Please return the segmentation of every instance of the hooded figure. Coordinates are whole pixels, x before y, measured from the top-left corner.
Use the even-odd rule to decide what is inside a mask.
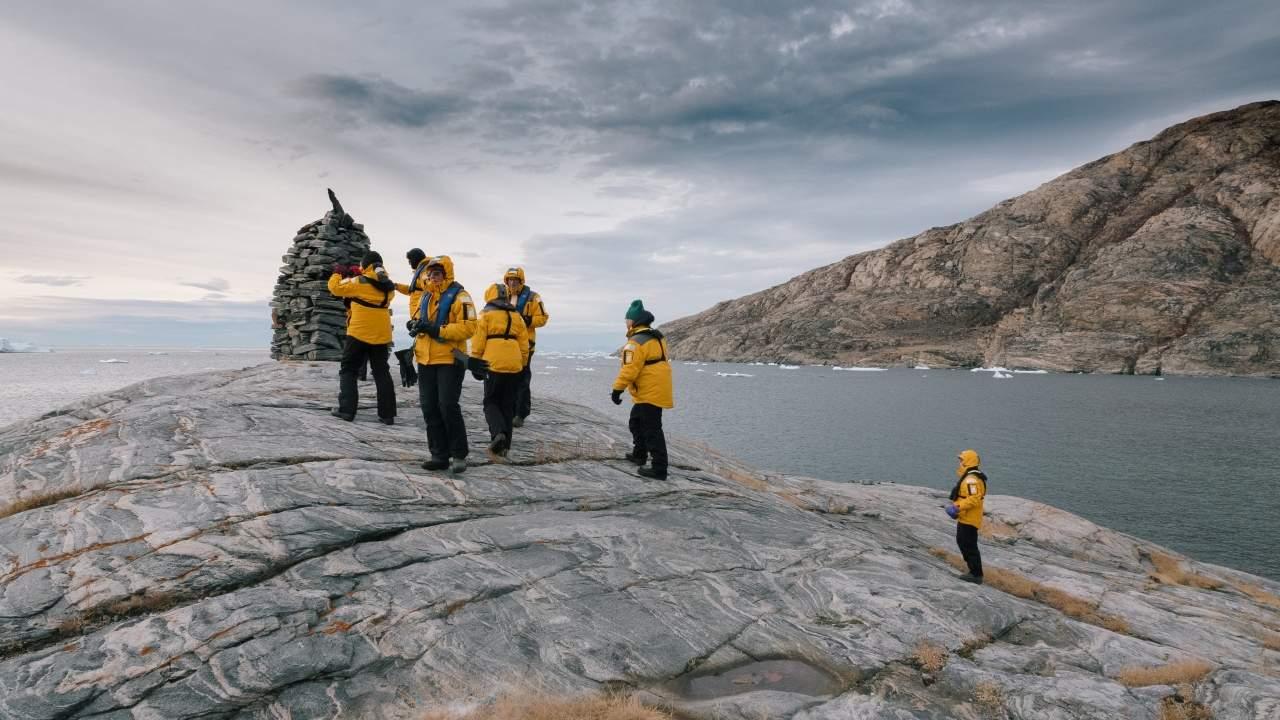
[[[510,302],[523,319],[529,334],[529,354],[530,360],[536,345],[536,329],[547,324],[549,318],[540,295],[525,284],[525,269],[521,266],[512,266],[504,273],[503,282],[509,296]],[[531,382],[532,372],[527,360],[526,365],[521,372],[521,385],[517,401],[515,427],[522,426],[525,420],[531,413]]]
[[[396,286],[387,276],[378,253],[369,251],[362,260],[360,273],[346,278],[336,267],[326,286],[332,294],[349,302],[347,336],[339,372],[340,385],[338,407],[330,413],[346,421],[353,421],[358,407],[357,376],[367,361],[373,375],[376,387],[379,420],[385,424],[393,424],[396,411],[394,384],[389,373],[388,360],[392,338],[390,305]]]
[[[651,327],[655,317],[644,308],[641,300],[636,299],[629,307],[625,315],[628,341],[621,350],[621,367],[613,386],[611,400],[616,404],[621,404],[623,391],[628,390],[634,402],[628,425],[633,437],[633,451],[625,456],[640,467],[638,471],[642,476],[659,479],[667,478],[668,460],[662,422],[662,410],[673,408],[672,374],[665,340],[661,332]],[[653,461],[650,468],[643,467],[651,455]]]
[[[465,472],[468,447],[465,425],[459,403],[462,384],[467,366],[467,341],[475,332],[477,317],[471,298],[462,286],[454,280],[452,259],[447,256],[438,256],[425,261],[424,275],[426,279],[413,328],[415,336],[414,352],[418,367],[420,401],[427,428],[428,444],[431,458],[422,464],[425,469],[438,470],[449,468],[456,473]]]
[[[504,284],[493,284],[485,292],[485,304],[471,342],[472,356],[487,361],[488,371],[484,376],[484,396],[483,407],[491,438],[489,450],[494,456],[505,457],[511,445],[521,372],[528,365],[529,345],[528,332],[522,318],[510,303],[507,288]]]
[[[987,489],[987,476],[979,469],[980,459],[975,450],[967,449],[957,455],[958,464],[956,471],[958,479],[950,494],[951,503],[946,507],[947,514],[957,521],[956,541],[969,570],[961,579],[971,583],[983,584],[983,573],[981,559],[977,544],[978,532],[983,518],[983,502]]]

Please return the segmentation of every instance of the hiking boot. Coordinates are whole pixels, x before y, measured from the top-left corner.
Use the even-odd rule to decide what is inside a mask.
[[[395,417],[386,417],[388,418],[378,417],[379,422],[385,425],[394,425],[395,421]]]
[[[354,414],[349,414],[341,412],[339,409],[335,408],[330,411],[330,414],[335,417],[336,417],[348,422],[352,422],[354,419]]]
[[[637,471],[640,476],[660,480],[667,480],[667,472],[664,470],[660,471],[647,467],[640,467]]]
[[[458,474],[465,472],[467,468],[467,462],[465,458],[453,458],[450,465],[450,469],[453,473]]]
[[[488,449],[495,454],[500,454],[506,445],[507,443],[507,436],[503,433],[498,433],[491,441],[489,444]]]
[[[969,573],[965,573],[959,576],[960,580],[970,583],[981,585],[984,581],[982,576],[975,576]]]
[[[632,452],[629,452],[624,455],[624,459],[625,459],[639,466],[645,465],[647,461],[647,458],[641,455],[636,454]]]
[[[517,428],[524,426],[524,417],[517,416],[513,418],[512,425]]]
[[[444,458],[436,458],[434,457],[421,464],[421,467],[426,470],[435,471],[443,470],[449,467],[449,461]]]

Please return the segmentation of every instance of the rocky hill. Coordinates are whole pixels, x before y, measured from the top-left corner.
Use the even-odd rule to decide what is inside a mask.
[[[1151,140],[1090,163],[962,223],[925,232],[806,273],[776,287],[728,302],[665,325],[673,354],[688,359],[884,365],[1005,366],[1089,372],[1253,375],[1280,377],[1280,102],[1268,101],[1198,118],[1167,129]]]
[[[1046,506],[1013,497],[992,496],[983,539],[989,582],[980,588],[955,579],[952,532],[938,491],[851,478],[849,484],[757,473],[706,448],[675,441],[670,480],[646,482],[621,460],[628,432],[593,410],[546,399],[519,433],[509,464],[477,463],[459,476],[422,471],[424,432],[413,403],[402,403],[399,425],[383,427],[367,406],[354,424],[328,416],[338,370],[332,363],[281,363],[237,371],[148,381],[0,431],[0,584],[0,718],[415,718],[523,684],[565,694],[624,690],[687,718],[825,720],[856,718],[1162,718],[1166,717],[1275,718],[1280,714],[1280,583],[1197,562]],[[469,381],[463,398],[468,425],[480,445],[479,386]]]

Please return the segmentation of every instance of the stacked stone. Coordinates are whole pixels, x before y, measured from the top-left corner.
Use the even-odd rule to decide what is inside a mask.
[[[274,332],[270,354],[276,360],[340,360],[345,334],[347,310],[343,302],[328,291],[327,284],[334,264],[357,265],[370,246],[369,238],[363,231],[363,225],[352,221],[330,189],[329,194],[334,208],[322,218],[300,228],[291,248],[282,258],[283,263],[271,303]]]

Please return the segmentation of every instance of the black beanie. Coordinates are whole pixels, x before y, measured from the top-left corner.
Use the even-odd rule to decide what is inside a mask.
[[[361,261],[361,267],[366,268],[372,266],[384,264],[381,256],[378,252],[370,250],[365,253]]]
[[[420,248],[413,248],[405,255],[412,267],[416,268],[426,257],[425,253]]]

